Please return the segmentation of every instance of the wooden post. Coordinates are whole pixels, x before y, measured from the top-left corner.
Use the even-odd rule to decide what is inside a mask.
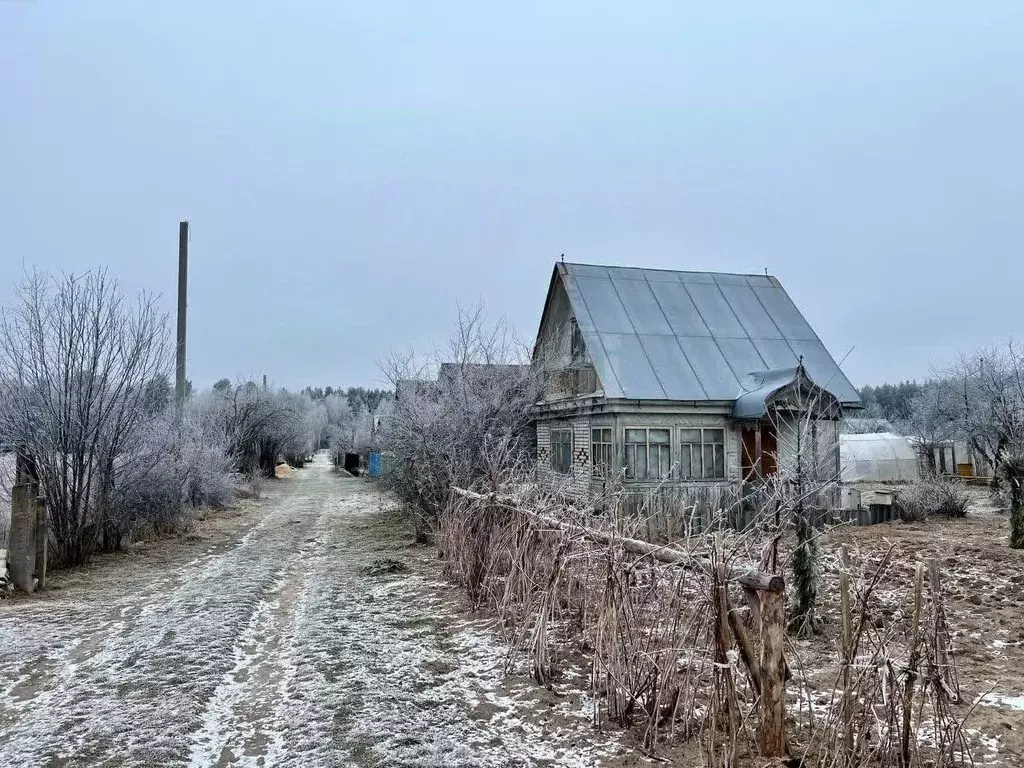
[[[760,732],[761,750],[764,757],[771,758],[784,757],[788,751],[785,731],[784,642],[785,612],[784,607],[785,591],[769,590],[759,590],[761,624],[761,664],[762,680],[760,702]]]
[[[182,220],[179,225],[178,293],[177,300],[177,336],[176,359],[176,401],[177,417],[180,425],[183,418],[186,389],[186,333],[188,252],[189,222]]]
[[[760,695],[762,675],[759,658],[755,652],[754,644],[741,617],[733,610],[728,598],[728,590],[723,591],[723,597],[730,627],[735,638],[742,658],[747,668],[749,680],[756,695]]]
[[[848,555],[845,545],[840,548],[839,556],[841,567],[839,575],[842,655],[842,680],[843,688],[842,711],[844,760],[842,764],[848,766],[853,764],[854,738],[853,722],[854,724],[853,699],[851,688],[851,675],[853,635],[853,624],[850,577],[848,570]]]
[[[920,624],[922,605],[924,569],[923,564],[919,562],[916,567],[911,639],[907,673],[904,685],[901,739],[901,755],[902,761],[901,768],[911,768],[911,733],[913,702],[916,681],[919,673],[920,655],[919,649],[920,633]]]
[[[715,676],[717,680],[716,688],[723,697],[723,715],[726,721],[727,736],[731,742],[734,733],[737,719],[734,707],[735,694],[731,672],[728,667],[728,657],[730,630],[728,614],[727,577],[725,567],[719,562],[715,567],[713,584],[714,588],[715,630]]]
[[[929,584],[935,619],[935,636],[936,660],[939,667],[939,682],[953,703],[958,703],[960,696],[959,686],[948,649],[947,640],[948,627],[945,616],[940,574],[937,559],[928,559],[927,564],[929,575]]]

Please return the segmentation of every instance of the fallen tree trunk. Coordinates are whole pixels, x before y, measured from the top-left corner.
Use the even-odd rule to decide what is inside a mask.
[[[712,576],[712,567],[710,561],[692,556],[688,553],[636,539],[618,536],[522,508],[511,499],[501,497],[495,494],[482,494],[452,486],[452,492],[467,499],[495,504],[512,510],[524,515],[549,528],[577,533],[596,543],[605,545],[614,544],[620,546],[627,552],[640,556],[647,556],[666,564],[699,569]],[[784,590],[784,580],[782,576],[765,573],[751,566],[733,564],[726,575],[728,579],[754,590],[780,592]]]

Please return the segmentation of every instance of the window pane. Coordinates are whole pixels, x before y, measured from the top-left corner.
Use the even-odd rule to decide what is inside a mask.
[[[670,444],[670,431],[667,429],[648,429],[649,438],[649,442],[653,444],[657,443],[660,444]]]
[[[711,445],[703,445],[703,478],[710,478],[714,476],[714,456],[715,446]]]
[[[680,472],[681,479],[693,479],[694,473],[691,462],[691,451],[692,445],[685,443],[681,445]]]
[[[724,444],[724,430],[718,429],[706,429],[704,432],[704,443],[711,443]]]
[[[716,478],[725,478],[725,453],[723,444],[714,446],[715,456],[715,460],[714,469]]]
[[[625,429],[625,441],[628,443],[646,443],[646,430],[640,429]]]
[[[647,452],[645,447],[638,446],[635,450],[636,467],[635,470],[636,472],[635,477],[638,479],[644,479],[648,477],[648,473]]]
[[[665,478],[669,476],[671,471],[671,459],[670,450],[668,445],[661,445],[657,447],[660,455],[659,468],[659,478]]]
[[[626,464],[625,471],[625,476],[628,478],[635,478],[636,476],[635,460],[636,452],[636,447],[633,445],[627,445],[625,451]]]
[[[609,428],[605,428],[600,430],[602,434],[602,441],[606,443],[612,443],[612,430]]]
[[[683,443],[693,443],[697,444],[701,443],[701,431],[698,429],[682,429],[680,432],[680,441]]]

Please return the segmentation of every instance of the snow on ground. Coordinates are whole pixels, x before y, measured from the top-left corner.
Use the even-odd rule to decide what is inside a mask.
[[[404,558],[408,536],[365,481],[338,478],[322,460],[276,486],[260,520],[245,533],[170,568],[160,562],[116,574],[117,563],[104,566],[104,574],[73,594],[0,602],[0,765],[92,764],[208,766],[496,766],[591,766],[624,751],[611,736],[595,733],[589,723],[591,704],[581,695],[556,697],[539,708],[536,689],[526,680],[504,678],[505,648],[484,619],[458,619],[451,591],[423,569],[376,578],[362,574],[361,567],[381,556]]]

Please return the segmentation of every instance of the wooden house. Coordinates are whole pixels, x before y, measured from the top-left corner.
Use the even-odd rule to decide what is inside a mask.
[[[554,266],[532,359],[544,374],[543,395],[535,407],[538,463],[541,473],[581,491],[598,488],[613,480],[633,488],[725,485],[739,488],[774,474],[802,458],[803,470],[823,479],[839,475],[838,425],[844,408],[860,408],[859,395],[775,277],[598,266],[561,262]]]

